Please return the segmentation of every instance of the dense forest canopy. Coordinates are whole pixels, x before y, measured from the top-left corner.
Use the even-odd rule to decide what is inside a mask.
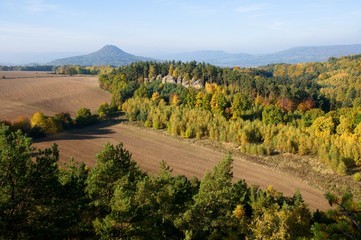
[[[305,155],[315,156],[341,174],[356,174],[355,180],[359,178],[361,163],[361,90],[360,80],[361,55],[338,58],[332,58],[323,63],[283,64],[270,65],[259,68],[219,68],[206,63],[188,62],[139,62],[102,72],[99,77],[100,87],[113,93],[113,105],[124,111],[130,121],[140,121],[147,127],[158,129],[165,129],[172,134],[187,138],[208,138],[222,142],[230,142],[236,144],[243,153],[270,155],[284,152]]]

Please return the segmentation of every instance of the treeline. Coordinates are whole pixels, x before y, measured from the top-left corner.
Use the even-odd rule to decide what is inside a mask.
[[[60,66],[46,65],[40,65],[18,66],[4,66],[0,65],[0,71],[43,71],[54,72],[55,74],[68,75],[84,74],[89,75],[96,75],[102,72],[106,72],[109,68],[110,70],[112,68],[108,66],[91,66],[91,67],[76,65],[64,65]]]
[[[63,65],[61,66],[54,66],[53,65],[52,70],[55,74],[66,75],[70,75],[70,76],[78,74],[95,75],[99,74],[100,72],[105,71],[111,67],[105,66],[91,66],[91,67],[76,65]]]
[[[232,160],[229,155],[217,165],[200,180],[179,175],[175,176],[165,162],[161,162],[159,173],[155,175],[150,175],[142,171],[132,159],[131,154],[119,144],[115,146],[108,144],[96,156],[96,164],[91,170],[83,164],[68,163],[60,168],[57,162],[59,153],[55,144],[51,149],[40,150],[34,149],[31,145],[31,140],[18,132],[10,131],[9,127],[0,125],[0,239],[7,239],[228,239],[359,239],[361,235],[361,204],[354,202],[351,193],[339,198],[331,194],[326,196],[330,203],[336,207],[326,212],[311,212],[303,201],[300,194],[296,193],[291,197],[285,197],[270,186],[265,190],[247,184],[244,180],[233,181]]]
[[[66,112],[57,113],[53,116],[48,116],[41,112],[35,112],[30,119],[24,116],[17,117],[14,121],[0,120],[0,124],[3,124],[9,127],[14,132],[18,130],[22,131],[22,133],[26,134],[30,137],[34,138],[38,138],[46,136],[46,135],[58,133],[64,130],[75,128],[80,128],[98,123],[100,121],[108,119],[112,117],[117,111],[116,107],[111,106],[107,103],[103,103],[105,104],[100,105],[96,113],[92,113],[90,109],[83,107],[79,109],[76,113],[74,119],[70,114]]]
[[[40,65],[22,66],[4,66],[0,65],[0,71],[51,71],[53,70],[53,66],[51,65]]]
[[[290,65],[271,65],[260,69],[220,68],[202,63],[166,62],[162,63],[144,62],[121,67],[100,75],[99,80],[101,87],[113,93],[112,104],[122,109],[126,114],[130,121],[140,121],[147,127],[166,129],[171,133],[186,138],[207,138],[223,142],[231,142],[237,145],[242,152],[251,154],[268,155],[280,153],[290,153],[315,156],[341,174],[355,174],[355,180],[360,181],[360,174],[357,170],[361,165],[361,109],[357,104],[360,87],[354,84],[346,85],[355,88],[356,92],[355,98],[348,101],[351,107],[334,100],[333,95],[324,94],[325,89],[320,82],[321,75],[331,71],[353,71],[353,76],[357,75],[356,67],[360,58],[356,56],[337,59],[332,59],[328,62]],[[204,87],[199,89],[184,86],[184,79],[203,82]],[[357,83],[357,79],[350,77],[349,82]],[[169,83],[170,75],[175,82]]]

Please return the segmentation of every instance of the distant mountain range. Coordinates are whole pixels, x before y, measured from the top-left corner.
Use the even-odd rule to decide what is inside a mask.
[[[127,65],[134,62],[152,60],[152,59],[144,57],[140,57],[127,53],[123,51],[117,47],[112,45],[107,45],[95,52],[90,54],[65,58],[55,60],[49,63],[51,65],[80,65],[84,66],[105,65],[109,65],[116,66]]]
[[[361,44],[356,44],[354,45],[346,45],[324,46],[298,47],[274,53],[266,54],[229,53],[222,51],[203,51],[187,52],[162,56],[158,56],[159,59],[166,60],[192,61],[194,60],[198,62],[205,62],[220,66],[239,66],[243,67],[258,66],[277,63],[289,63],[316,62],[325,61],[332,57],[338,57],[356,54],[361,54]]]
[[[325,61],[332,57],[337,57],[357,54],[361,54],[361,44],[356,44],[352,45],[319,46],[305,47],[300,47],[292,48],[287,50],[269,54],[228,53],[223,51],[202,51],[188,52],[158,56],[154,58],[149,58],[137,56],[127,53],[115,46],[111,45],[107,45],[95,52],[85,55],[59,59],[51,62],[48,64],[55,65],[81,65],[85,66],[100,65],[108,65],[117,66],[131,64],[129,63],[140,61],[159,61],[168,60],[185,61],[183,62],[191,61],[204,62],[220,66],[235,66],[248,67],[259,66],[278,63],[289,63],[316,62]]]

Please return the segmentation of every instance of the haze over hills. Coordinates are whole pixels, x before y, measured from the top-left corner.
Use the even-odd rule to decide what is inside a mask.
[[[85,55],[59,59],[53,61],[48,64],[55,65],[79,65],[84,66],[105,65],[109,65],[116,66],[127,65],[133,62],[152,60],[153,59],[143,57],[139,57],[125,52],[117,47],[112,45],[106,45],[98,51]]]
[[[158,56],[153,58],[139,57],[125,52],[115,46],[109,45],[106,46],[96,52],[86,55],[60,59],[59,59],[49,63],[53,65],[81,65],[85,66],[98,65],[110,65],[117,66],[129,64],[133,62],[159,59],[162,60],[173,60],[186,62],[191,61],[204,62],[220,66],[232,66],[251,67],[279,63],[291,63],[314,62],[325,61],[332,57],[337,57],[361,53],[361,44],[356,44],[354,45],[317,46],[305,47],[297,47],[275,53],[265,54],[230,53],[222,51],[203,51],[187,52]]]
[[[248,58],[253,56],[250,54],[243,53],[237,54],[228,53],[224,51],[210,50],[199,50],[201,51],[188,52],[184,52],[166,55],[155,57],[159,59],[170,60],[179,60],[185,62],[191,61],[204,62],[217,62],[223,59],[242,58]]]
[[[207,50],[190,52],[186,52],[156,56],[150,58],[132,55],[112,45],[107,45],[95,52],[89,54],[77,56],[73,53],[22,53],[2,53],[0,56],[0,65],[22,65],[34,63],[40,64],[61,65],[80,65],[84,66],[105,65],[119,66],[128,64],[139,61],[156,61],[173,60],[187,62],[191,61],[204,62],[219,66],[230,66],[253,67],[279,63],[290,63],[315,62],[326,61],[331,57],[338,57],[356,54],[361,54],[361,44],[355,44],[353,45],[319,46],[303,47],[297,47],[286,50],[268,54],[229,53],[222,51]],[[60,59],[52,61],[55,57]]]
[[[325,61],[332,57],[338,57],[356,54],[361,54],[361,44],[355,44],[353,45],[318,46],[302,47],[297,47],[275,53],[265,54],[230,53],[222,51],[204,51],[186,52],[161,56],[157,56],[158,59],[167,60],[171,60],[190,61],[194,60],[200,62],[205,62],[220,66],[241,66],[245,67],[256,66],[279,63],[289,63],[316,62]]]

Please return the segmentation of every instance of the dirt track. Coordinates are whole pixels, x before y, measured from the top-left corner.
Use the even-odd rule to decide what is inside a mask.
[[[14,120],[19,116],[25,116],[30,118],[34,113],[40,111],[47,115],[53,115],[62,112],[68,112],[73,116],[80,107],[86,107],[94,111],[104,102],[109,102],[111,98],[110,94],[98,88],[97,76],[57,76],[42,72],[10,72],[0,72],[0,76],[6,79],[0,79],[0,104],[1,108],[0,115],[0,120]]]
[[[183,174],[189,177],[192,176],[203,177],[206,171],[211,170],[214,165],[220,160],[224,158],[224,154],[183,142],[175,138],[121,123],[113,125],[107,123],[91,128],[77,130],[53,136],[40,143],[34,144],[38,147],[42,148],[50,146],[54,141],[59,145],[61,161],[65,161],[73,156],[77,161],[82,161],[91,166],[94,165],[95,155],[104,145],[107,141],[113,144],[123,142],[125,148],[132,152],[134,158],[143,170],[153,173],[158,171],[160,161],[165,160],[168,165],[172,167],[175,174]],[[233,171],[236,179],[243,178],[250,184],[254,184],[263,187],[271,186],[287,195],[293,195],[296,190],[300,190],[305,200],[311,209],[325,209],[329,208],[328,204],[324,197],[322,192],[294,178],[243,160],[239,158],[234,158],[234,166]]]

